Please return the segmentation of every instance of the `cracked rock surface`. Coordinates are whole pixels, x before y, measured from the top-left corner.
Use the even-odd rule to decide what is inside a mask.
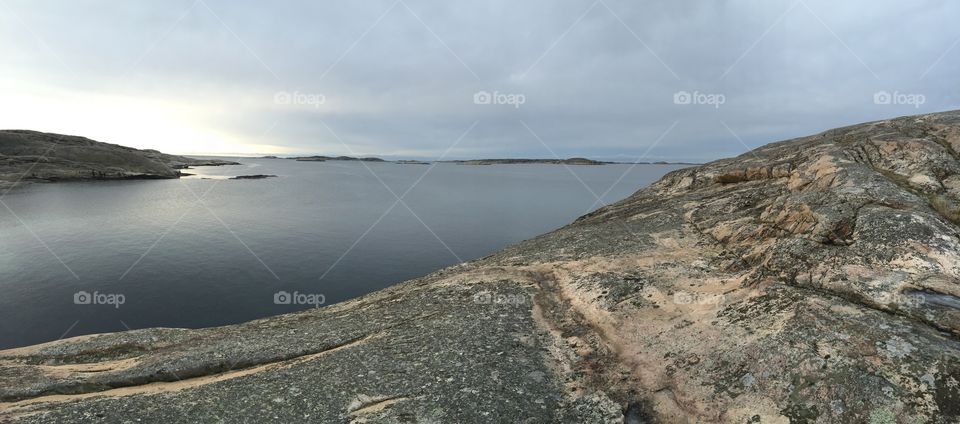
[[[768,145],[738,157],[677,171],[619,203],[598,210],[557,231],[514,245],[486,258],[449,268],[363,297],[324,308],[225,327],[196,330],[154,329],[88,336],[0,352],[0,422],[169,422],[540,423],[565,422],[956,423],[960,416],[960,112],[947,112],[862,124]]]

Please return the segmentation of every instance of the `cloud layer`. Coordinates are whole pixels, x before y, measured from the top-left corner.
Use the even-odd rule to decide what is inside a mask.
[[[158,2],[70,2],[7,0],[0,3],[0,91],[0,126],[70,133],[116,143],[180,153],[282,153],[367,154],[423,158],[582,156],[626,160],[707,160],[732,155],[764,143],[867,120],[958,108],[960,88],[951,77],[960,74],[959,3],[944,0],[890,3],[805,0],[767,1],[636,2],[627,0],[438,2],[399,0],[352,2],[276,2],[193,0]]]

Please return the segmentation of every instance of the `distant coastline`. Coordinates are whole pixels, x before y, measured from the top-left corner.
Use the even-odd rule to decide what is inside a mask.
[[[236,161],[217,159],[200,159],[100,142],[83,137],[23,130],[0,130],[0,189],[7,189],[22,183],[88,180],[146,179],[173,179],[191,175],[182,171],[198,166],[241,165]],[[280,157],[271,155],[259,159],[293,160],[303,162],[347,161],[357,162],[388,163],[404,165],[428,165],[436,163],[445,163],[461,165],[501,165],[524,164],[584,165],[633,164],[642,165],[700,165],[695,163],[675,162],[621,162],[601,161],[578,157],[564,159],[504,158],[428,161],[407,159],[389,160],[378,157],[328,156],[322,155]]]
[[[284,159],[290,159],[298,161],[313,161],[317,162],[330,161],[354,161],[377,162],[386,162],[385,160],[377,157],[361,157],[339,156],[334,157],[328,156],[317,155],[311,156],[288,157]]]
[[[487,165],[510,164],[550,164],[573,165],[599,165],[622,164],[655,165],[701,165],[696,163],[656,161],[658,162],[631,162],[601,161],[583,158],[553,159],[505,158],[507,159],[484,159],[458,160],[442,161],[448,163],[452,163],[466,165]]]
[[[602,161],[579,157],[563,159],[525,158],[498,158],[476,159],[442,160],[434,162],[441,163],[448,163],[462,165],[495,165],[518,164],[549,164],[572,165],[598,165],[621,164],[650,165],[688,165],[692,166],[701,165],[701,163],[656,161],[652,162],[632,162]],[[407,159],[389,160],[376,157],[330,156],[315,155],[313,156],[295,156],[289,157],[263,156],[262,159],[283,159],[301,161],[321,162],[330,161],[356,161],[424,165],[430,164],[430,161]]]

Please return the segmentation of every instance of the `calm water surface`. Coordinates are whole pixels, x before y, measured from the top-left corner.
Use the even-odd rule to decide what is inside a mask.
[[[311,307],[309,301],[340,302],[466,260],[479,258],[510,244],[550,231],[599,206],[587,186],[607,203],[619,200],[680,166],[656,165],[619,165],[566,167],[555,165],[402,165],[387,163],[319,162],[301,162],[279,159],[239,159],[245,165],[195,169],[196,177],[174,180],[73,183],[35,185],[2,198],[14,213],[0,207],[0,349],[86,334],[152,327],[203,327],[224,325]],[[227,175],[275,174],[280,177],[261,180],[223,180]],[[303,295],[286,304],[280,292]],[[402,204],[395,198],[407,192]]]

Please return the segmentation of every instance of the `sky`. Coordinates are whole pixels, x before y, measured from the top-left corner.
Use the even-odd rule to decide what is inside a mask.
[[[944,0],[898,2],[793,0],[722,1],[546,0],[428,1],[424,0],[314,1],[172,0],[158,1],[0,0],[0,128],[34,130],[84,136],[100,141],[181,154],[257,155],[340,154],[422,159],[586,157],[622,161],[706,161],[735,155],[764,144],[864,121],[960,108],[960,24],[960,2]]]

